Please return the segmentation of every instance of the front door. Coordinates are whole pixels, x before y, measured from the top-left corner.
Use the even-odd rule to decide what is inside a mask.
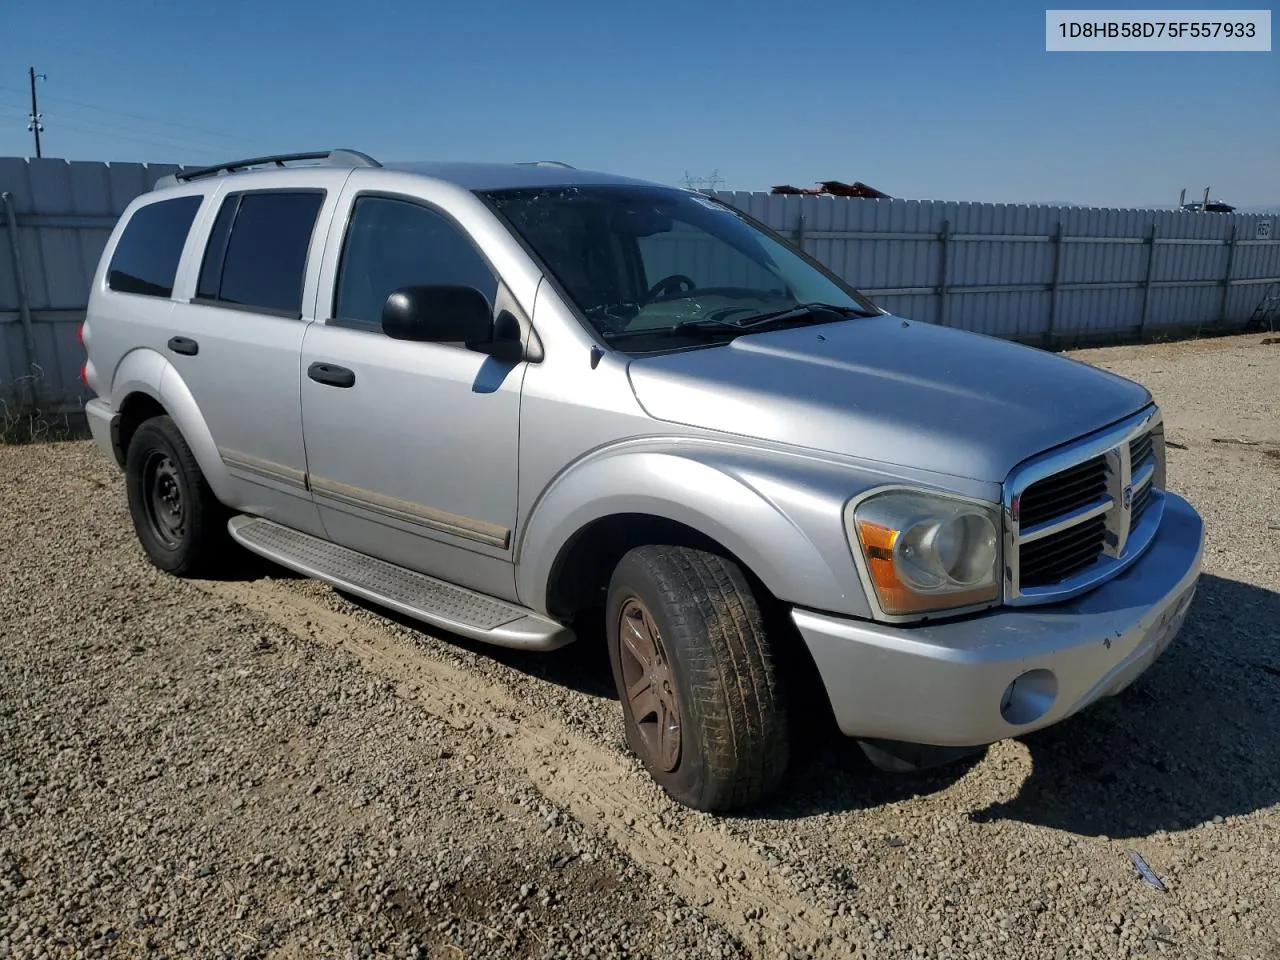
[[[443,211],[409,198],[359,192],[352,198],[335,275],[330,319],[309,325],[303,344],[301,397],[310,487],[330,540],[426,574],[508,599],[516,597],[511,559],[517,504],[519,404],[525,364],[501,361],[458,345],[394,341],[381,330],[382,306],[398,286],[435,283],[465,284],[478,288],[496,309],[507,300],[505,288],[466,232]]]

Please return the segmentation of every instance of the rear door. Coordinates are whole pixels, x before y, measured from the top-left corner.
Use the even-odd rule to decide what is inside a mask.
[[[312,321],[319,260],[325,234],[346,171],[286,171],[240,182],[231,176],[217,198],[217,211],[197,263],[187,271],[187,285],[172,317],[173,332],[181,338],[167,342],[167,354],[202,413],[234,484],[230,506],[318,535],[323,529],[307,488],[300,402],[300,357],[305,328]]]

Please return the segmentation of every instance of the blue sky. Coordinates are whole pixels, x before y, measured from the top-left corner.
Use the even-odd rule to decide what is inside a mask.
[[[672,183],[718,170],[726,188],[748,190],[827,179],[863,180],[898,197],[1011,202],[1061,201],[1116,206],[1169,205],[1186,186],[1190,200],[1211,184],[1214,196],[1242,205],[1280,202],[1280,47],[1269,53],[1046,53],[1042,3],[899,2],[613,2],[382,4],[322,0],[227,0],[216,5],[135,1],[7,0],[0,85],[0,156],[33,153],[26,127],[28,64],[49,75],[39,86],[46,157],[201,163],[266,153],[350,145],[384,159],[551,159]]]

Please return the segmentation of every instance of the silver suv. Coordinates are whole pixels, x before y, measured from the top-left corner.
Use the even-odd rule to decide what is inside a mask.
[[[1049,352],[888,314],[744,213],[699,193],[551,164],[382,164],[351,150],[246,160],[169,177],[126,209],[100,258],[83,331],[92,433],[123,468],[137,538],[155,566],[179,576],[202,576],[235,559],[234,544],[436,627],[504,646],[546,651],[604,631],[629,745],[672,797],[694,808],[723,811],[762,799],[784,778],[802,675],[816,672],[837,724],[883,768],[900,769],[1050,725],[1131,684],[1173,640],[1189,606],[1202,562],[1203,522],[1186,501],[1166,489],[1162,414],[1140,385]]]

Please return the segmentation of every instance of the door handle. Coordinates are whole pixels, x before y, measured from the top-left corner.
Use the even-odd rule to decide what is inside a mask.
[[[349,388],[355,385],[355,372],[347,368],[331,364],[319,362],[314,362],[308,366],[308,377],[314,381],[323,384],[343,388]]]
[[[174,336],[168,340],[168,348],[172,351],[178,354],[190,356],[194,356],[198,354],[199,346],[197,341],[186,337]]]

